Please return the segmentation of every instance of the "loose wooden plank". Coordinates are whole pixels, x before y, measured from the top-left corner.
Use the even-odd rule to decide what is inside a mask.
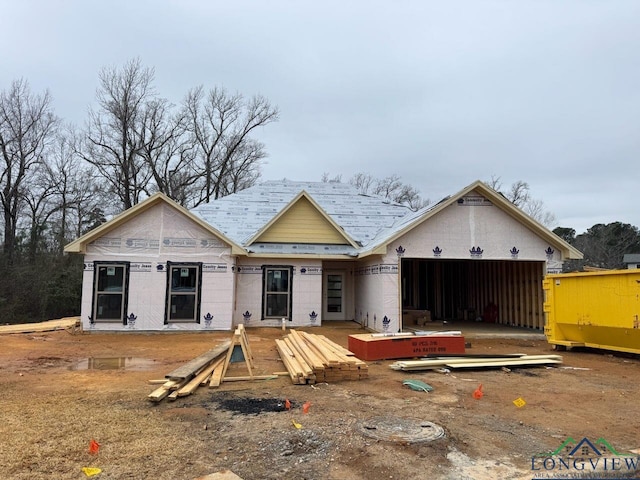
[[[222,382],[222,377],[224,373],[224,364],[220,364],[222,365],[217,366],[212,373],[212,374],[209,381],[209,388],[215,388],[219,387]]]
[[[185,396],[192,394],[201,384],[205,379],[211,376],[213,371],[224,361],[224,356],[221,355],[209,365],[205,367],[194,377],[187,383],[178,390],[178,397]]]
[[[147,398],[151,401],[158,402],[170,395],[172,391],[174,391],[184,385],[187,381],[173,380],[168,380],[160,387],[155,390],[149,394]]]
[[[43,332],[59,330],[69,330],[74,331],[81,327],[80,317],[63,317],[65,318],[34,323],[20,324],[4,325],[0,326],[0,334],[32,333],[39,332]]]
[[[275,379],[279,377],[276,375],[256,375],[252,376],[225,376],[223,380],[225,382],[241,381],[260,380],[264,380]]]
[[[397,361],[390,365],[391,369],[404,371],[417,370],[425,370],[445,367],[456,368],[466,368],[494,366],[512,366],[537,365],[548,363],[562,363],[562,357],[558,355],[524,355],[517,357],[473,357],[465,358],[461,357],[447,358],[439,358],[420,360],[415,360]]]
[[[242,341],[242,345],[244,346],[245,352],[248,358],[247,359],[251,368],[255,368],[254,358],[251,349],[246,331],[244,325],[240,324],[237,329],[240,333]]]
[[[228,340],[197,357],[166,375],[165,378],[172,379],[190,379],[202,368],[210,363],[221,354],[227,352],[232,341]]]
[[[447,366],[451,368],[476,368],[489,367],[512,366],[534,366],[538,365],[561,364],[562,360],[544,359],[532,359],[526,360],[519,359],[515,360],[507,360],[495,362],[487,362],[483,363],[481,362],[459,363],[448,365]]]

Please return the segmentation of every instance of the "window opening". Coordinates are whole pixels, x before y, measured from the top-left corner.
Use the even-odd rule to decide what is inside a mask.
[[[104,263],[94,262],[94,298],[92,312],[93,310],[92,320],[98,322],[106,322],[121,321],[125,323],[127,301],[129,264],[127,262],[123,263]]]
[[[263,319],[279,318],[285,318],[290,319],[291,311],[291,283],[292,267],[264,267],[263,286]]]
[[[169,281],[168,289],[167,318],[169,322],[176,321],[199,321],[200,292],[201,288],[201,264],[173,264],[169,263],[168,273]]]

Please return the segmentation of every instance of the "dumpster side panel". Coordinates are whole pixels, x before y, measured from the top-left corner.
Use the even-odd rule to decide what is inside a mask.
[[[542,284],[545,291],[545,302],[544,307],[546,319],[545,333],[550,344],[568,347],[582,346],[635,353],[640,353],[640,272],[636,270],[617,270],[611,271],[548,275]]]

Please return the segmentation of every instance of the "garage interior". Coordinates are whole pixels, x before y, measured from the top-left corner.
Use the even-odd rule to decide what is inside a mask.
[[[403,328],[419,328],[431,321],[478,321],[482,318],[482,322],[544,330],[544,314],[543,310],[544,294],[542,286],[546,263],[542,261],[499,260],[485,260],[479,259],[465,260],[419,259],[403,258],[401,264],[402,303],[403,309]]]

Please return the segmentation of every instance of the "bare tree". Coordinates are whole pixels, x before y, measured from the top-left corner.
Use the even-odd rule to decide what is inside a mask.
[[[194,158],[196,150],[194,146],[187,141],[184,117],[171,112],[171,106],[166,99],[154,99],[145,105],[141,125],[141,144],[139,155],[144,159],[151,174],[154,185],[149,191],[160,191],[181,204],[186,206],[194,201],[197,194],[197,186],[198,174],[195,168]]]
[[[35,167],[42,162],[42,158],[51,141],[56,130],[58,120],[51,107],[51,97],[48,91],[41,95],[33,95],[26,80],[18,80],[13,82],[9,90],[0,92],[0,176],[0,195],[4,224],[4,252],[10,264],[15,256],[17,228],[25,198],[26,186]]]
[[[148,102],[156,98],[153,87],[154,73],[153,69],[143,67],[139,59],[129,61],[121,70],[115,67],[104,68],[99,74],[100,86],[97,92],[98,110],[90,110],[84,144],[78,153],[88,162],[96,167],[112,192],[119,198],[124,209],[130,208],[141,200],[142,195],[146,193],[151,175],[147,163],[141,155],[142,145],[141,134],[145,108]]]
[[[251,139],[250,134],[259,127],[264,126],[278,119],[278,110],[263,97],[257,95],[247,102],[241,94],[230,95],[223,88],[215,88],[207,92],[200,86],[189,91],[183,103],[183,114],[186,120],[186,128],[197,151],[196,157],[198,172],[203,178],[199,197],[194,204],[208,202],[233,190],[239,184],[238,180],[244,172],[252,172],[245,180],[245,184],[255,181],[259,162],[267,156],[262,144],[254,143],[251,148],[246,148]]]
[[[509,193],[507,195],[511,202],[516,206],[522,209],[528,204],[532,202],[529,191],[530,189],[528,183],[521,181],[516,181],[511,185]]]
[[[249,139],[238,147],[230,158],[230,168],[228,168],[227,179],[223,186],[224,191],[220,194],[223,196],[234,193],[253,186],[258,180],[260,176],[260,165],[257,159],[264,157],[264,144],[253,139]]]
[[[403,183],[398,175],[391,175],[382,179],[376,179],[369,174],[365,173],[356,173],[349,181],[350,184],[355,186],[361,194],[380,196],[388,200],[408,206],[411,210],[416,211],[424,207],[429,203],[429,199],[422,199],[418,191],[410,185]]]
[[[28,218],[29,224],[25,227],[28,232],[28,238],[26,242],[28,259],[31,264],[35,263],[37,253],[47,250],[47,242],[46,233],[50,226],[48,222],[58,209],[54,199],[55,191],[55,186],[48,182],[43,169],[39,169],[38,175],[29,182],[24,194],[24,201],[28,210]]]
[[[328,172],[324,172],[321,178],[321,182],[326,183],[341,183],[342,181],[342,175],[338,174],[337,173],[334,177],[330,177],[330,175]]]
[[[90,212],[97,208],[103,208],[107,205],[111,205],[114,210],[109,213],[117,213],[118,208],[109,203],[96,175],[95,169],[84,162],[75,152],[79,149],[75,146],[79,141],[77,133],[70,126],[65,133],[58,135],[54,146],[51,150],[46,162],[42,166],[42,172],[45,177],[44,184],[52,187],[54,207],[51,217],[51,232],[54,237],[55,250],[61,255],[67,241],[84,233],[81,226],[87,222],[86,212]]]
[[[532,198],[530,194],[530,188],[528,183],[521,180],[514,182],[510,187],[508,193],[505,194],[501,192],[502,184],[500,177],[492,175],[491,179],[483,182],[488,186],[497,192],[501,194],[517,207],[534,219],[548,228],[553,228],[557,222],[555,215],[546,209],[542,200]]]
[[[522,207],[522,210],[530,216],[547,227],[552,228],[556,226],[557,222],[556,216],[551,212],[546,209],[543,201],[538,199],[529,198]]]

